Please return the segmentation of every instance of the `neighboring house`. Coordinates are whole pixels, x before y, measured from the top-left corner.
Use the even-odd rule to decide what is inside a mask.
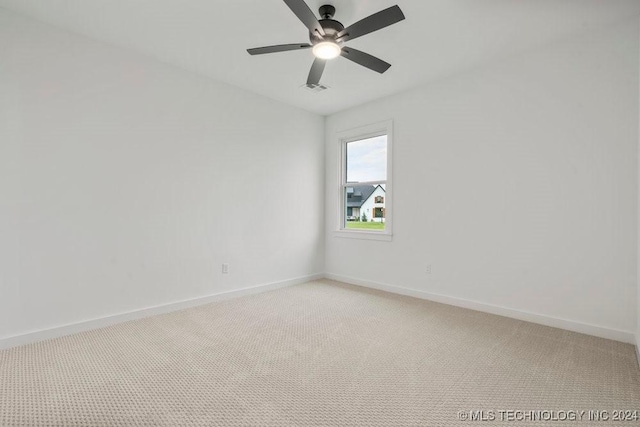
[[[367,221],[384,222],[385,214],[385,201],[386,193],[384,188],[379,185],[355,185],[347,188],[347,201],[346,205],[347,211],[347,221],[357,221],[361,219],[363,213],[366,215]]]

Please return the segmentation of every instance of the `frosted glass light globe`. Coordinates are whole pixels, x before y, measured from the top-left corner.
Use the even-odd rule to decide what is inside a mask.
[[[326,60],[335,58],[340,56],[341,50],[340,46],[337,43],[329,41],[324,41],[319,43],[314,46],[312,51],[315,57]]]

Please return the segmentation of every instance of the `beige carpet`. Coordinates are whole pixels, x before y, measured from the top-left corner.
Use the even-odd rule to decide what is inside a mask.
[[[251,425],[274,426],[412,426],[500,425],[504,411],[591,411],[640,410],[640,377],[633,346],[450,306],[324,281],[320,281],[212,304],[0,352],[0,426],[46,425],[51,426],[246,426]],[[582,422],[528,421],[504,421],[505,425],[635,425],[639,423],[587,422],[587,412]],[[459,412],[484,409],[484,417],[497,419],[490,423],[461,422]],[[565,416],[558,412],[538,413],[542,419]],[[524,413],[510,414],[523,420]]]

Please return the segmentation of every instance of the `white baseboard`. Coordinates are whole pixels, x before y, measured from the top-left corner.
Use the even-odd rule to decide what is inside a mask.
[[[0,350],[18,346],[77,333],[113,325],[124,322],[202,305],[214,302],[286,287],[324,278],[322,273],[244,288],[166,304],[144,308],[137,310],[65,325],[43,330],[34,331],[19,335],[0,338]]]
[[[65,325],[43,330],[34,331],[19,335],[0,338],[0,349],[4,349],[109,326],[128,321],[165,313],[247,295],[254,294],[325,278],[355,285],[413,297],[508,317],[594,336],[628,343],[636,344],[636,352],[640,367],[640,335],[637,340],[633,332],[619,330],[533,313],[508,308],[449,296],[437,294],[363,280],[329,273],[317,274],[230,291],[206,296],[137,310]]]
[[[334,274],[326,273],[325,278],[354,285],[380,290],[388,292],[446,304],[530,322],[543,325],[567,330],[584,334],[632,344],[636,344],[635,333],[630,331],[617,330],[560,318],[518,310],[508,308],[460,298],[437,294],[358,279]]]

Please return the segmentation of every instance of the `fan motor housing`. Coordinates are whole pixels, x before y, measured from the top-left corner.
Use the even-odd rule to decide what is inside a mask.
[[[327,19],[318,20],[323,29],[325,33],[325,38],[321,37],[317,34],[309,33],[310,42],[314,45],[325,40],[335,41],[338,34],[345,28],[343,24],[335,20],[329,18]]]

